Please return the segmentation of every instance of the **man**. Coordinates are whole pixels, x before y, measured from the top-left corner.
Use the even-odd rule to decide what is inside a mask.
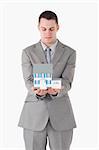
[[[46,150],[47,138],[48,136],[49,141],[49,145],[51,150],[69,150],[72,140],[73,132],[73,128],[76,128],[76,124],[72,109],[72,108],[68,94],[68,92],[71,88],[74,74],[76,55],[76,51],[69,47],[63,44],[58,40],[56,35],[58,30],[59,30],[58,19],[55,13],[51,11],[45,11],[40,14],[39,19],[38,28],[40,32],[41,40],[37,43],[24,49],[22,53],[22,67],[25,84],[28,90],[28,93],[26,98],[25,101],[18,125],[23,128],[24,139],[25,143],[26,150]],[[34,88],[33,83],[33,65],[36,64],[45,63],[43,64],[49,63],[47,58],[45,54],[46,54],[46,49],[47,49],[50,48],[51,64],[53,64],[53,78],[61,78],[62,84],[63,89],[57,89],[49,88],[45,90],[44,89],[40,89]]]

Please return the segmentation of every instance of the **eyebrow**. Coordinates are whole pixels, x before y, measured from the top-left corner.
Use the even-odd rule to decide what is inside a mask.
[[[47,28],[42,26],[41,26],[41,28]],[[49,28],[53,28],[55,27],[51,27]]]

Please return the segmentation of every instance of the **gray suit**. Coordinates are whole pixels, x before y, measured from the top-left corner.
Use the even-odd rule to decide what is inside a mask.
[[[47,63],[45,57],[44,52],[43,50],[40,42],[31,46],[30,46],[23,50],[22,57],[22,67],[25,84],[28,90],[28,93],[26,98],[25,101],[18,125],[23,128],[30,129],[33,131],[40,131],[44,129],[48,121],[48,118],[50,118],[50,121],[54,129],[59,130],[59,131],[72,129],[76,127],[76,125],[73,113],[72,108],[68,94],[68,92],[71,88],[74,74],[76,55],[76,51],[69,47],[63,44],[59,41],[58,42],[52,62],[53,66],[53,78],[61,78],[62,80],[62,84],[64,87],[60,94],[55,97],[49,96],[42,99],[38,99],[32,91],[31,88],[33,85],[33,75],[32,77],[33,69],[33,65],[36,64],[43,63]]]

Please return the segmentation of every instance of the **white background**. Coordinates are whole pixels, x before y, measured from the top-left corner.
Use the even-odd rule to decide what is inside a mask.
[[[25,87],[22,75],[21,64],[21,57],[22,49],[39,41],[40,37],[37,27],[38,19],[40,13],[45,10],[50,10],[54,11],[58,15],[60,28],[58,35],[59,40],[69,46],[75,49],[77,53],[77,57],[75,74],[73,83],[71,91],[69,93],[71,100],[72,105],[77,124],[77,128],[74,131],[73,142],[72,140],[71,150],[99,150],[98,139],[98,113],[97,82],[97,48],[97,25],[97,3],[90,1],[84,2],[70,1],[66,3],[61,1],[50,2],[28,3],[22,1],[21,3],[14,3],[3,1],[4,3],[0,2],[0,150],[6,149],[12,150],[10,149],[23,150],[24,148],[23,133],[22,128],[17,127],[20,115],[24,102],[27,91]]]

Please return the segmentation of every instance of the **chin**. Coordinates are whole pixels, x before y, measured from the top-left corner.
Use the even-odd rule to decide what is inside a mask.
[[[53,41],[52,39],[51,39],[45,39],[45,42],[49,44],[54,42]]]

